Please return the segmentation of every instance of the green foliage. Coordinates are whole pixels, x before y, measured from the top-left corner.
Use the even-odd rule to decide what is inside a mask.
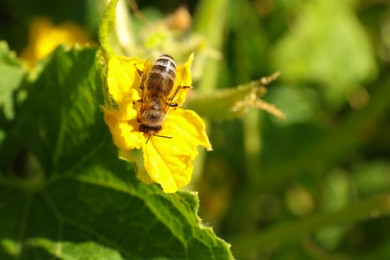
[[[72,19],[86,26],[95,38],[105,2],[71,0],[60,4],[50,1],[27,3],[23,0],[6,0],[1,2],[0,36],[11,46],[0,43],[0,189],[0,258],[44,259],[49,258],[78,259],[119,259],[160,258],[226,259],[233,258],[227,245],[208,228],[203,226],[197,215],[198,203],[203,221],[214,226],[217,233],[232,244],[232,250],[237,259],[390,259],[390,206],[389,202],[390,168],[390,80],[389,76],[390,46],[390,7],[387,1],[361,0],[330,1],[326,0],[303,1],[217,0],[187,1],[192,17],[193,28],[183,31],[169,29],[166,25],[180,1],[137,1],[140,10],[125,5],[134,1],[112,0],[99,31],[100,43],[110,56],[114,53],[148,58],[154,52],[170,54],[179,61],[194,51],[193,77],[194,83],[186,105],[206,118],[213,151],[204,155],[197,163],[191,189],[198,191],[200,200],[192,193],[163,194],[157,185],[144,185],[135,178],[133,166],[119,160],[98,106],[104,103],[100,85],[103,59],[99,57],[99,65],[95,65],[96,49],[67,49],[61,47],[29,73],[9,49],[19,51],[24,46],[29,20],[36,15],[47,15],[57,23]],[[248,97],[256,90],[259,96],[280,109],[287,118],[283,121],[259,111],[250,110]],[[280,77],[265,88],[259,86],[259,78],[281,71]],[[238,110],[232,110],[238,103],[245,104]],[[120,22],[113,19],[117,9]]]
[[[12,119],[14,115],[13,106],[13,93],[16,88],[20,85],[25,75],[25,71],[22,66],[21,62],[17,59],[14,52],[10,52],[7,45],[5,41],[0,41],[0,75],[2,75],[0,79],[0,112],[3,112],[5,117],[8,119]]]
[[[113,54],[114,56],[114,51],[111,46],[110,41],[112,35],[112,31],[113,31],[115,27],[116,11],[116,7],[118,2],[117,0],[115,1],[110,1],[107,7],[99,27],[99,40],[103,50],[104,50],[108,60]]]
[[[275,67],[283,71],[284,77],[290,81],[296,81],[305,80],[320,83],[324,89],[324,92],[329,103],[335,105],[340,105],[347,96],[354,92],[361,82],[374,78],[376,71],[376,65],[373,56],[373,48],[370,43],[365,34],[364,29],[352,12],[350,5],[347,1],[343,1],[331,2],[322,0],[303,3],[305,4],[297,5],[297,19],[291,31],[279,42],[274,51]]]
[[[64,259],[141,259],[149,258],[186,259],[201,259],[232,258],[227,244],[215,236],[211,229],[203,226],[197,216],[198,202],[196,195],[186,192],[167,195],[156,185],[146,185],[137,180],[132,167],[118,159],[99,107],[101,100],[101,90],[100,77],[95,63],[97,50],[93,48],[74,48],[67,50],[60,46],[49,57],[34,80],[30,80],[18,88],[25,91],[27,97],[22,103],[17,105],[15,117],[6,133],[6,137],[1,144],[0,209],[1,220],[0,229],[0,258],[46,259],[54,257]],[[8,64],[2,59],[2,66]]]

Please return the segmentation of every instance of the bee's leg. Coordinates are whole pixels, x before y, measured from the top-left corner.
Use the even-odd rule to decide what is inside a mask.
[[[143,71],[139,70],[136,65],[135,63],[133,64],[138,74],[142,79],[141,80],[140,88],[142,92],[142,98],[139,100],[133,101],[133,105],[137,102],[142,103],[143,101],[142,102],[143,98],[143,92],[144,88],[143,81],[144,74],[143,76]]]
[[[178,107],[178,104],[177,103],[173,103],[173,101],[176,96],[180,90],[185,89],[192,88],[192,86],[183,86],[181,85],[185,75],[185,73],[183,73],[179,84],[177,88],[172,96],[173,97],[168,98],[169,102],[168,104],[168,108],[171,107],[176,107],[174,108]]]
[[[175,106],[174,104],[176,103],[172,103],[173,100],[180,90],[183,89],[192,88],[192,86],[178,86],[178,87],[171,98],[167,99],[169,100],[170,100],[170,101],[168,105],[171,106]]]
[[[178,107],[178,103],[168,103],[169,107],[177,108]]]
[[[173,100],[180,90],[185,89],[192,89],[192,86],[178,86],[178,87],[175,92],[171,99]]]
[[[137,103],[135,102],[142,103],[143,103],[142,99],[138,100],[133,101],[133,105]]]
[[[168,108],[171,107],[175,109],[178,107],[178,103],[174,103],[173,100],[178,93],[181,89],[192,88],[192,86],[179,86],[176,90],[172,97],[170,98],[168,98],[168,103],[167,101]]]
[[[190,88],[191,90],[192,86],[179,86],[177,92],[181,89],[185,89]]]
[[[139,70],[136,65],[135,63],[133,64],[135,68],[136,69],[139,76],[142,76],[143,72],[144,71]]]

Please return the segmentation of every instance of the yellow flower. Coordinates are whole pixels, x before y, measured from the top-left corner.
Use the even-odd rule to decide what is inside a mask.
[[[74,23],[69,22],[56,26],[48,19],[39,17],[32,20],[30,26],[29,39],[28,46],[21,52],[21,58],[25,60],[30,68],[34,67],[35,62],[45,57],[53,51],[58,45],[63,44],[67,46],[72,46],[76,43],[83,44],[94,44],[89,39],[88,35],[81,27]]]
[[[149,136],[139,130],[139,124],[137,120],[142,92],[140,88],[141,78],[137,70],[144,71],[145,61],[138,58],[128,58],[120,56],[114,56],[109,60],[107,80],[109,96],[111,100],[109,105],[103,109],[105,121],[109,128],[115,144],[119,149],[119,156],[124,159],[130,161],[140,162],[134,149],[142,149],[144,168],[149,178],[142,176],[142,170],[138,164],[138,177],[146,183],[155,182],[160,184],[166,193],[175,192],[189,183],[193,169],[192,162],[198,155],[197,146],[203,146],[211,151],[211,146],[205,131],[205,123],[195,112],[181,108],[189,88],[181,88],[173,101],[180,106],[176,108],[169,108],[162,126],[162,130],[157,135],[173,138],[165,138],[157,136]],[[177,67],[175,83],[171,93],[174,93],[179,86],[191,86],[192,80],[190,68],[193,56],[192,54],[185,64]]]

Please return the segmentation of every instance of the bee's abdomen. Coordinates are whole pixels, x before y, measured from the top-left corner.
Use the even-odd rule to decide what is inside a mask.
[[[160,125],[150,125],[140,124],[139,129],[139,131],[144,133],[151,134],[157,134],[160,130],[161,132],[162,126]]]
[[[174,61],[172,57],[168,55],[163,55],[157,59],[152,68],[149,75],[147,83],[149,91],[153,91],[153,88],[159,88],[164,92],[163,95],[168,95],[173,87],[176,75],[176,66]]]
[[[157,59],[152,69],[152,73],[155,70],[160,73],[166,73],[172,76],[173,77],[175,77],[176,71],[176,65],[172,57],[168,55],[163,55]]]

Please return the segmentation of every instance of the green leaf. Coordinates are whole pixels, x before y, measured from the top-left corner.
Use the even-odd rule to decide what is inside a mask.
[[[20,60],[17,58],[15,53],[10,51],[6,42],[0,41],[0,97],[0,110],[3,109],[4,114],[7,119],[12,119],[14,115],[13,106],[13,99],[12,97],[15,90],[20,86],[23,79],[25,75],[25,71]]]
[[[278,44],[275,49],[274,55],[275,67],[282,72],[284,78],[294,82],[309,80],[313,82],[320,83],[323,87],[326,97],[330,104],[337,105],[343,102],[363,82],[373,78],[377,70],[374,59],[373,48],[362,26],[355,15],[349,0],[335,2],[323,0],[306,2],[301,6],[297,5],[297,20],[291,30]]]
[[[198,203],[193,194],[179,193],[171,195],[163,194],[160,188],[155,185],[148,186],[140,182],[134,177],[135,173],[126,168],[125,162],[117,163],[115,156],[107,157],[107,151],[114,150],[103,146],[91,159],[72,173],[48,180],[40,190],[30,193],[11,186],[3,180],[0,186],[0,192],[2,200],[0,210],[2,221],[0,232],[0,238],[10,240],[18,250],[10,253],[14,256],[22,256],[28,259],[34,258],[41,259],[47,254],[66,259],[68,254],[78,259],[84,259],[77,251],[82,250],[84,255],[94,255],[97,250],[102,252],[99,259],[108,259],[119,255],[126,259],[162,258],[177,259],[227,259],[231,258],[227,245],[223,241],[216,238],[211,229],[202,227],[195,213]],[[115,168],[115,175],[110,171]],[[0,251],[6,250],[0,247]]]
[[[37,77],[35,81],[30,83],[26,86],[27,100],[17,108],[18,119],[14,131],[14,137],[26,146],[29,151],[37,157],[46,173],[57,173],[70,168],[82,159],[81,155],[86,155],[93,151],[104,127],[103,123],[97,123],[100,119],[101,115],[95,112],[98,106],[97,96],[99,91],[96,86],[96,71],[94,64],[96,49],[86,49],[82,51],[75,49],[65,52],[61,46],[50,56],[45,69]]]
[[[158,185],[146,185],[138,180],[131,165],[117,158],[117,152],[113,144],[99,107],[100,77],[95,67],[96,49],[91,48],[66,50],[60,46],[49,58],[41,73],[34,82],[25,87],[28,92],[26,101],[18,108],[16,122],[12,130],[12,135],[6,137],[8,143],[18,143],[28,154],[26,161],[7,155],[10,162],[27,164],[24,168],[27,173],[21,176],[38,176],[30,172],[42,171],[41,178],[33,179],[16,177],[13,171],[8,170],[8,175],[0,175],[0,259],[16,258],[29,259],[157,259],[232,259],[228,244],[216,237],[211,229],[203,226],[197,215],[199,201],[196,195],[186,192],[180,192],[173,194],[165,194]],[[38,161],[41,167],[30,167],[33,161]],[[0,147],[0,155],[8,154],[4,147]]]

